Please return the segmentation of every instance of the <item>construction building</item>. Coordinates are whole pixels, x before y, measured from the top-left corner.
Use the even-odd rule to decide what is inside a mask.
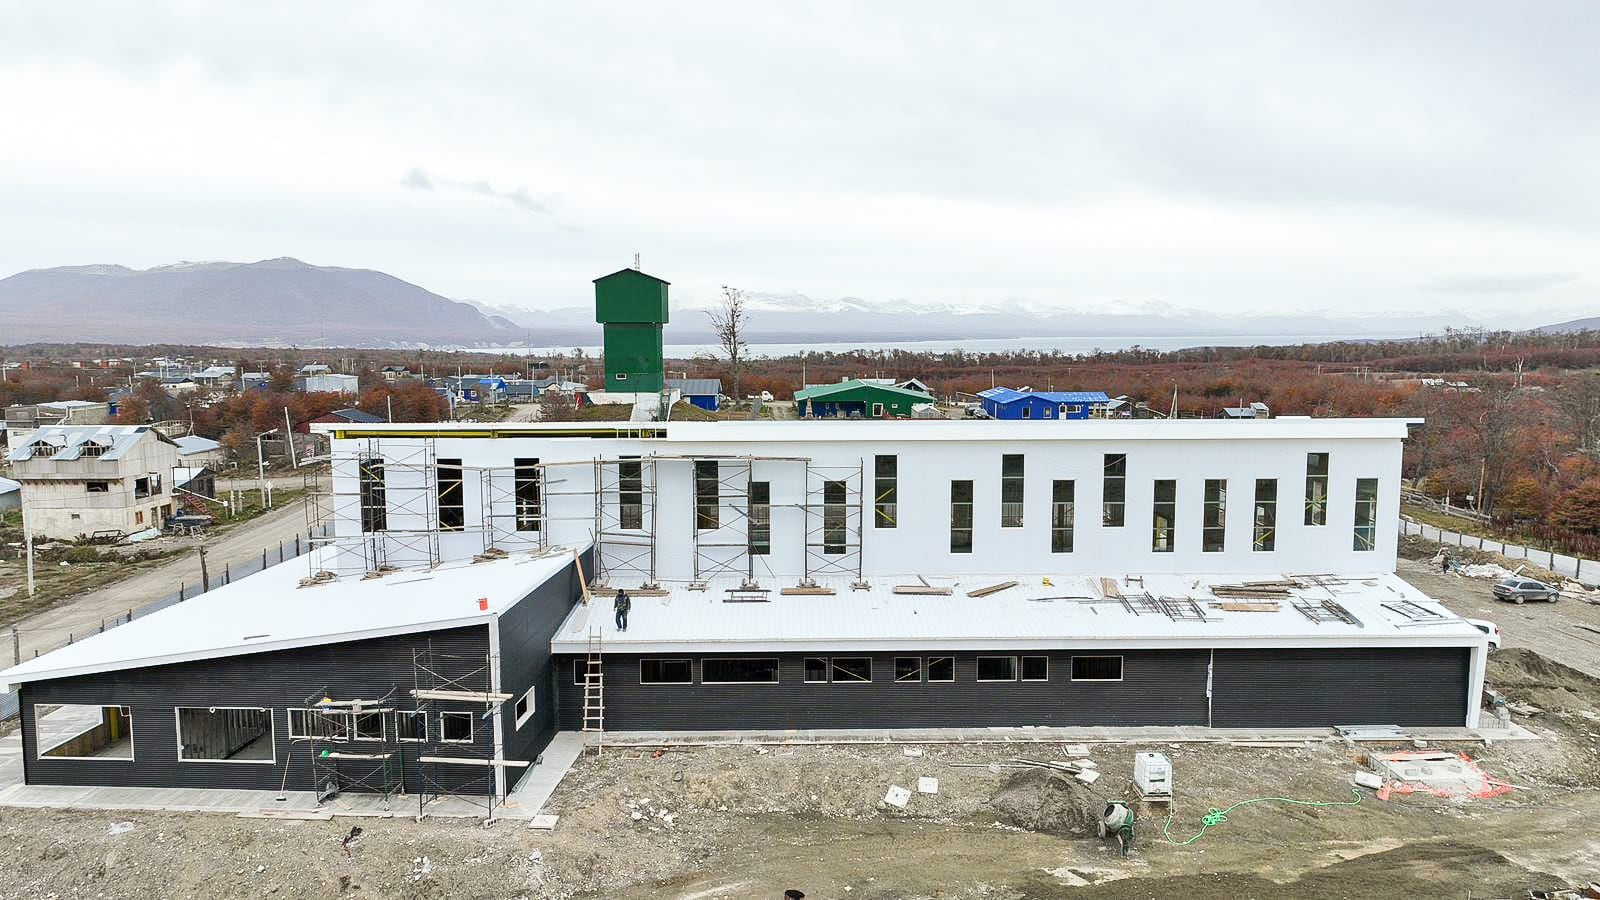
[[[171,477],[179,458],[179,448],[172,439],[150,426],[78,425],[45,427],[31,431],[24,440],[13,443],[8,454],[13,477],[22,484],[22,506],[34,535],[70,540],[82,537],[119,536],[162,527],[175,508]]]
[[[457,792],[503,797],[557,731],[673,730],[1126,725],[1274,727],[1380,723],[1412,727],[1476,726],[1487,635],[1395,575],[1401,448],[1412,420],[1280,419],[1243,424],[1197,421],[1091,420],[1066,430],[969,421],[332,425],[333,491],[323,504],[328,537],[309,555],[0,673],[0,688],[20,688],[26,779],[47,784],[314,785],[318,791]],[[622,588],[633,598],[627,630],[615,629],[613,597]],[[116,764],[80,757],[120,752]]]

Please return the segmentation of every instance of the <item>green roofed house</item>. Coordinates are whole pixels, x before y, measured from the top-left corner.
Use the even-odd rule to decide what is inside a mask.
[[[664,379],[663,328],[668,320],[668,282],[630,268],[595,279],[596,321],[604,326],[605,391],[623,393],[660,392]]]
[[[799,417],[832,418],[870,418],[874,419],[912,417],[914,405],[934,403],[934,398],[929,394],[896,386],[853,379],[834,384],[811,386],[795,393],[796,412]]]

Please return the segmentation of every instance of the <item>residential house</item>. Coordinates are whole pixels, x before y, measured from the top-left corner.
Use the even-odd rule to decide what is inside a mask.
[[[934,398],[927,394],[890,385],[855,379],[849,379],[838,383],[805,388],[795,393],[796,411],[801,418],[910,418],[916,406],[934,403]]]
[[[178,444],[150,426],[94,426],[54,426],[38,429],[8,451],[14,478],[22,484],[23,507],[34,533],[62,540],[104,532],[131,533],[161,527],[174,508],[169,476],[178,462]]]
[[[674,379],[668,378],[665,382],[666,387],[678,391],[682,400],[698,408],[712,412],[718,411],[722,392],[722,384],[719,378],[692,378]]]
[[[995,387],[978,393],[984,411],[989,418],[1009,420],[1076,420],[1105,417],[1104,409],[1110,398],[1104,392],[1015,390],[1003,387]]]
[[[1256,401],[1243,406],[1222,408],[1217,418],[1236,420],[1266,419],[1271,417],[1268,405],[1262,402]]]
[[[173,438],[177,446],[180,464],[185,466],[196,467],[204,466],[219,470],[225,463],[227,454],[218,441],[196,435],[187,435]]]

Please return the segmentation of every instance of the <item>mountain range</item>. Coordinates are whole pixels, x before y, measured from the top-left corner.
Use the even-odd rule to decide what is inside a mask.
[[[264,345],[374,346],[507,343],[524,339],[522,327],[379,271],[310,265],[290,257],[247,263],[181,263],[137,271],[120,265],[92,265],[30,270],[0,280],[0,344],[58,341]]]
[[[39,342],[174,343],[249,346],[444,347],[593,346],[601,335],[589,306],[536,311],[451,299],[379,271],[312,265],[289,257],[249,263],[179,263],[140,271],[115,264],[30,270],[0,280],[0,345]],[[1157,340],[1193,339],[1194,343],[1297,343],[1313,340],[1360,340],[1434,334],[1448,327],[1527,327],[1510,321],[1475,321],[1457,312],[1357,317],[1318,312],[1227,316],[1166,304],[1101,304],[1090,310],[1066,309],[1015,299],[963,306],[902,301],[873,302],[857,298],[817,299],[802,294],[751,292],[746,340],[753,344],[937,341],[1072,337],[1106,339],[1107,347]],[[703,344],[715,342],[706,309],[677,299],[665,334],[668,344]],[[1600,327],[1600,320],[1584,319],[1543,328],[1551,332]]]

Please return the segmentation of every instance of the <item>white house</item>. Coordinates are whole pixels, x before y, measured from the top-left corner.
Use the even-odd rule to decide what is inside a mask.
[[[13,445],[8,455],[15,479],[22,484],[22,505],[34,534],[69,540],[102,532],[133,533],[162,526],[165,518],[173,513],[171,473],[178,460],[177,446],[170,438],[148,426],[103,426],[53,426],[35,430],[23,441]]]

